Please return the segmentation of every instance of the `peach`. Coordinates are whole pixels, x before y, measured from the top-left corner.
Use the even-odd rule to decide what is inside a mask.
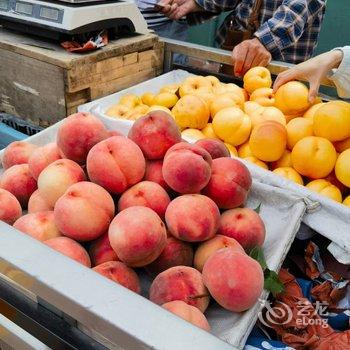
[[[119,213],[113,220],[109,228],[109,238],[111,246],[118,256],[121,261],[132,267],[140,267],[148,265],[159,257],[166,244],[166,232],[165,225],[156,213],[151,208],[139,206],[135,206],[126,209]]]
[[[180,300],[176,300],[163,304],[162,307],[179,317],[206,331],[210,331],[210,326],[206,318],[202,312],[197,308],[193,306],[189,305],[184,302]]]
[[[55,143],[50,143],[42,147],[35,149],[28,161],[29,169],[33,177],[37,180],[40,174],[48,165],[61,158],[60,151]]]
[[[344,185],[348,187],[350,187],[350,149],[348,149],[344,151],[339,155],[335,165],[335,173],[338,180]]]
[[[146,164],[146,168],[145,173],[144,180],[151,181],[156,183],[163,187],[166,191],[169,191],[170,189],[163,177],[162,169],[163,165],[163,161],[161,160],[157,160],[155,161],[147,161]]]
[[[114,136],[103,141],[94,146],[90,151],[87,158],[87,170],[89,178],[91,181],[103,187],[108,191],[112,193],[121,193],[131,186],[142,180],[145,172],[145,159],[141,150],[132,140],[122,136]]]
[[[305,137],[309,136],[313,136],[313,123],[309,119],[301,117],[298,117],[293,119],[289,121],[286,127],[287,131],[287,146],[291,151],[297,142]]]
[[[256,110],[261,108],[262,106],[259,104],[253,101],[246,101],[243,106],[243,110],[247,115],[251,116]]]
[[[47,203],[40,194],[39,190],[36,190],[31,196],[29,199],[28,204],[28,213],[32,213],[46,211],[52,211],[53,209],[54,208],[47,204]]]
[[[142,181],[135,185],[130,188],[122,194],[119,200],[118,205],[118,210],[119,212],[133,206],[143,206],[148,207],[155,211],[160,217],[160,218],[164,219],[165,213],[170,201],[169,195],[167,193],[159,184],[149,181]]]
[[[239,107],[236,101],[230,94],[224,93],[225,94],[216,95],[211,104],[210,105],[210,113],[212,118],[221,110],[225,108],[234,107]]]
[[[258,300],[263,290],[264,282],[264,277],[262,269],[259,263],[247,255],[235,250],[229,248],[225,248],[219,250],[209,257],[203,268],[203,280],[211,295],[215,300],[219,304],[226,309],[235,312],[242,312],[252,307]]]
[[[215,139],[219,139],[217,135],[215,133],[213,128],[212,123],[208,123],[203,129],[201,129],[202,134],[206,137],[205,138]]]
[[[151,160],[162,159],[169,148],[175,144],[181,141],[181,134],[173,118],[165,112],[161,111],[153,111],[136,121],[129,132],[128,137],[140,147],[146,158]]]
[[[91,266],[91,262],[89,256],[87,252],[83,246],[71,239],[67,237],[56,237],[45,241],[44,243],[51,248],[64,255],[90,268]]]
[[[306,185],[307,188],[329,198],[341,203],[342,201],[342,196],[340,190],[335,186],[328,181],[323,179],[318,179],[310,182]]]
[[[163,106],[168,108],[172,108],[176,103],[178,100],[178,98],[176,94],[171,92],[161,92],[159,93],[153,97],[152,104],[154,105],[158,105]]]
[[[58,199],[63,195],[70,186],[81,181],[85,181],[85,175],[83,170],[78,164],[73,161],[69,159],[60,159],[55,161],[45,168],[40,174],[38,178],[38,187],[40,195],[43,199],[49,206],[53,208]]]
[[[332,142],[345,140],[350,137],[350,104],[346,102],[342,101],[331,101],[321,106],[315,113],[313,120],[313,130],[315,135],[320,137],[324,137]]]
[[[220,81],[217,77],[210,75],[203,77],[210,82],[212,87],[213,88],[214,88],[222,83]]]
[[[246,100],[246,95],[244,90],[237,85],[232,83],[228,83],[226,84],[221,84],[217,86],[213,89],[213,93],[216,95],[224,95],[228,96],[235,101],[238,106],[241,108]]]
[[[343,202],[344,205],[350,207],[350,195],[346,197]]]
[[[120,98],[119,103],[120,105],[124,105],[130,108],[134,108],[142,104],[142,102],[141,98],[133,94],[127,94],[129,95],[124,95]]]
[[[189,242],[199,242],[207,240],[214,236],[218,228],[220,217],[220,213],[218,208],[214,201],[207,197],[199,194],[194,194],[190,195],[183,195],[176,198],[169,204],[165,216],[166,223],[169,230],[172,235],[181,240]]]
[[[211,155],[212,159],[214,159],[222,157],[230,157],[230,152],[222,141],[214,139],[204,139],[197,141],[195,144],[203,148],[204,149]]]
[[[291,155],[291,151],[287,150],[285,150],[281,157],[276,161],[271,163],[271,169],[273,170],[277,168],[284,167],[292,167]]]
[[[188,138],[191,140],[197,140],[204,139],[205,137],[205,136],[200,130],[191,128],[190,128],[183,130],[181,133],[182,138],[184,139]]]
[[[49,239],[62,236],[62,234],[59,230],[55,222],[54,215],[53,211],[44,211],[25,215],[19,218],[13,225],[13,227],[22,232],[27,234],[32,237],[40,241],[45,241]]]
[[[312,105],[303,115],[303,117],[309,119],[312,123],[313,121],[313,119],[316,112],[320,107],[324,105],[324,103],[322,102]]]
[[[91,114],[87,113],[81,112],[72,115],[64,119],[63,123],[58,130],[57,135],[57,144],[60,150],[62,151],[66,158],[70,159],[80,164],[84,164],[89,150],[96,144],[109,137],[108,132],[102,122]]]
[[[252,183],[252,179],[248,169],[242,162],[232,158],[218,158],[212,161],[212,176],[207,186],[203,189],[202,193],[206,195],[210,198],[222,209],[229,209],[237,207],[241,205],[245,202]]]
[[[151,106],[153,104],[153,100],[155,95],[151,92],[145,92],[141,97],[142,103],[148,106]]]
[[[191,95],[195,92],[201,91],[205,91],[210,92],[212,89],[212,82],[202,76],[188,76],[182,83],[179,87],[179,95],[182,97],[186,95]]]
[[[253,130],[250,137],[249,141],[249,145],[252,152],[254,156],[263,161],[270,162],[276,161],[281,158],[286,148],[287,140],[287,135],[286,128],[278,122],[272,121],[266,121],[257,125]]]
[[[229,151],[231,157],[238,157],[238,152],[235,146],[232,145],[227,143],[224,143],[224,144]]]
[[[108,232],[104,234],[96,240],[92,242],[89,249],[89,253],[92,263],[93,267],[104,263],[110,261],[119,261],[119,259],[116,253],[112,248],[109,241]]]
[[[248,157],[242,158],[250,162],[251,163],[256,165],[262,168],[267,170],[269,169],[267,164],[264,162],[260,160],[254,156],[252,156]]]
[[[348,189],[347,186],[346,186],[338,180],[336,176],[335,171],[333,171],[325,178],[324,179],[328,181],[335,186],[343,193],[345,194],[346,193]]]
[[[210,154],[201,147],[183,142],[182,142],[175,145],[169,149],[165,156],[163,163],[162,171],[165,182],[175,191],[181,193],[198,193],[208,184],[211,174],[211,166],[212,160]]]
[[[251,121],[248,115],[245,114],[242,110],[237,107],[228,107],[230,108],[225,108],[219,111],[215,116],[212,123],[215,134],[222,140],[233,145],[233,146],[237,146],[245,142],[248,138],[251,131]]]
[[[283,113],[275,107],[271,106],[272,107],[262,107],[254,111],[250,116],[252,124],[252,127],[254,127],[258,124],[265,121],[275,121],[285,126],[286,126],[286,119]]]
[[[132,110],[133,109],[125,105],[116,104],[109,107],[105,112],[106,115],[113,118],[127,119],[128,115],[131,113]],[[111,136],[110,133],[109,136]]]
[[[273,172],[289,180],[301,185],[304,185],[303,179],[298,172],[291,167],[281,167],[273,170]]]
[[[272,84],[271,74],[267,68],[258,66],[250,69],[246,72],[243,78],[244,88],[249,94],[251,94],[256,90],[260,88],[270,88]]]
[[[296,81],[291,81],[278,88],[275,94],[275,106],[282,111],[285,115],[290,116],[300,116],[304,114],[306,110],[308,110],[311,105],[309,101],[308,96],[309,91],[307,87],[303,83]]]
[[[161,87],[159,91],[162,92],[171,92],[175,94],[177,94],[179,89],[180,84],[178,83],[170,83],[172,84],[168,84]]]
[[[113,281],[134,292],[140,294],[141,290],[140,283],[138,276],[135,271],[127,266],[123,263],[119,261],[109,261],[98,265],[93,268],[93,270],[105,277]]]
[[[238,147],[238,156],[241,158],[245,158],[253,156],[253,154],[251,150],[249,145],[249,141],[246,142]]]
[[[317,179],[326,177],[331,173],[335,165],[337,157],[336,150],[330,141],[324,138],[314,136],[310,136],[304,138],[297,142],[292,151],[291,155],[293,167],[299,174],[306,176],[312,179]]]
[[[253,210],[249,208],[237,208],[225,211],[221,216],[220,221],[220,225],[218,230],[218,234],[219,234],[233,238],[246,250],[249,250],[257,246],[262,246],[264,242],[265,238],[265,227],[264,223],[259,215]]]
[[[13,194],[6,190],[0,188],[0,221],[3,221],[10,225],[12,225],[22,214],[22,209],[20,204],[16,197]]]
[[[62,197],[57,200],[54,209],[55,220],[58,227],[63,234],[78,241],[90,241],[96,239],[106,232],[115,212],[115,208],[113,200],[110,194],[102,187],[93,183],[84,181],[75,184],[69,187]]]
[[[254,90],[254,91],[250,96],[250,101],[253,101],[265,107],[274,106],[275,102],[274,96],[272,88],[261,88]]]
[[[194,267],[201,272],[202,272],[205,263],[211,255],[220,249],[229,247],[229,248],[240,251],[240,252],[245,253],[243,247],[233,238],[218,234],[209,240],[200,244],[197,249],[194,256]]]
[[[207,124],[209,120],[210,114],[209,108],[207,104],[200,96],[196,95],[186,95],[181,97],[172,110],[172,113],[178,126],[181,128],[188,128],[203,129]]]
[[[23,164],[27,164],[30,157],[32,153],[36,150],[38,146],[29,143],[24,141],[16,141],[11,143],[4,149],[2,157],[2,164],[4,169],[7,169],[14,165]]]
[[[18,164],[11,167],[5,170],[0,179],[0,188],[4,189],[13,194],[17,199],[23,208],[26,208],[30,197],[37,188],[37,183],[30,173],[29,169],[28,164]]]
[[[159,274],[154,280],[150,288],[150,300],[158,305],[162,305],[165,303],[177,300],[182,301],[189,305],[196,307],[203,312],[205,311],[208,306],[210,297],[206,288],[204,285],[201,273],[192,267],[182,266],[177,266],[168,269]]]
[[[147,270],[156,275],[172,267],[177,266],[192,266],[193,262],[193,251],[192,246],[188,243],[177,239],[169,235],[167,238],[166,245],[159,257],[149,265],[145,266]]]
[[[350,137],[346,139],[341,141],[334,142],[333,145],[334,145],[337,152],[340,153],[350,148]]]

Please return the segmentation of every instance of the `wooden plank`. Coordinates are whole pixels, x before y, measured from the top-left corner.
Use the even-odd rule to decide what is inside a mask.
[[[58,121],[66,116],[64,85],[64,73],[62,68],[11,52],[0,48],[0,110],[20,117],[27,120],[43,126],[47,126]]]
[[[53,43],[37,38],[33,38],[19,33],[15,33],[2,28],[0,28],[0,48],[29,57],[64,68],[69,69],[74,67],[91,63],[95,63],[113,57],[122,56],[134,52],[146,50],[154,45],[158,41],[158,37],[154,34],[138,35],[111,41],[107,46],[99,50],[94,51],[90,53],[78,54],[73,54],[66,51],[58,44]]]
[[[114,93],[123,89],[129,87],[138,83],[152,78],[156,76],[156,68],[148,68],[148,69],[140,71],[134,74],[119,78],[105,83],[100,85],[91,87],[91,100],[92,100]]]
[[[134,52],[123,56],[123,66],[125,66],[133,64],[138,62],[138,52]]]

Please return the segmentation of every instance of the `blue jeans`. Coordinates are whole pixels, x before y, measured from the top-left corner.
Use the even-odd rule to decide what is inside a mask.
[[[188,35],[188,25],[186,21],[171,21],[160,25],[151,27],[156,33],[158,36],[168,38],[181,41],[187,41]],[[179,54],[174,54],[173,61],[179,64],[185,64],[187,60],[186,56]]]

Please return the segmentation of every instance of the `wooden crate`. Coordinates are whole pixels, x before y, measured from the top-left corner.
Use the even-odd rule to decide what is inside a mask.
[[[90,53],[82,54],[70,54],[58,45],[5,30],[0,28],[0,111],[15,115],[42,126],[48,126],[70,114],[74,113],[79,105],[126,88],[135,84],[154,77],[162,73],[163,63],[163,45],[154,34],[141,35],[112,41],[104,48]]]

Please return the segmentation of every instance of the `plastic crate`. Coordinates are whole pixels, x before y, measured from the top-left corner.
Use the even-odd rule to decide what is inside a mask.
[[[32,124],[28,122],[13,116],[4,113],[0,113],[0,149],[4,148],[12,142],[22,140],[37,133],[43,129],[43,128]]]

